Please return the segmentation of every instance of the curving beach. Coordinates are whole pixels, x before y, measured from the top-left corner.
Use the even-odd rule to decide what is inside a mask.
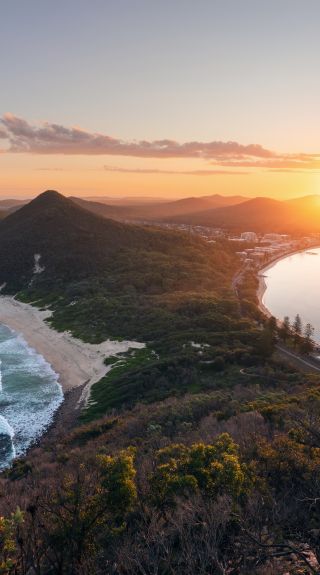
[[[117,341],[107,340],[99,344],[86,343],[73,337],[67,332],[58,332],[51,328],[45,320],[50,317],[52,312],[48,310],[43,311],[31,305],[18,301],[12,297],[6,296],[0,296],[0,322],[22,336],[29,346],[35,349],[37,353],[41,354],[59,376],[59,381],[64,393],[79,387],[83,387],[79,403],[84,404],[89,397],[91,386],[98,381],[109,371],[110,367],[105,365],[104,358],[126,351],[131,348],[136,349],[144,347],[143,343],[131,341]]]
[[[317,244],[302,248],[303,249],[296,249],[276,257],[268,262],[269,263],[259,269],[257,273],[258,283],[257,293],[258,303],[259,308],[265,316],[270,317],[273,315],[265,305],[263,301],[263,297],[267,288],[265,280],[265,275],[267,271],[273,267],[279,262],[291,256],[301,253],[307,252],[311,249],[315,249],[319,248],[318,242]]]

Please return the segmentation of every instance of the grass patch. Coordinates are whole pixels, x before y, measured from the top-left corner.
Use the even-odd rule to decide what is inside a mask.
[[[79,420],[83,423],[89,422],[105,415],[110,409],[121,406],[125,401],[128,396],[128,389],[126,393],[126,386],[115,385],[115,382],[132,371],[134,372],[144,366],[158,362],[153,352],[147,348],[143,348],[135,351],[129,351],[117,357],[106,358],[106,363],[110,365],[114,364],[114,367],[110,370],[106,376],[92,386],[90,399],[87,408],[84,409]]]

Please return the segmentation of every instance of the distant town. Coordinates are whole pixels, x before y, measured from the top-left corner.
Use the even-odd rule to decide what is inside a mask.
[[[277,258],[292,252],[309,248],[319,246],[320,242],[320,233],[315,233],[302,237],[297,237],[287,234],[282,234],[270,232],[263,234],[258,234],[252,231],[244,231],[239,235],[235,235],[226,229],[180,223],[157,222],[148,220],[127,220],[127,223],[133,223],[148,226],[155,226],[167,229],[173,229],[201,236],[207,243],[215,243],[218,238],[224,238],[231,242],[239,243],[239,251],[236,252],[242,262],[246,268],[258,269],[265,264]]]

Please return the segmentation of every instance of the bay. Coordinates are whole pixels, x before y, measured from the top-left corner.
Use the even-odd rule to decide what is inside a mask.
[[[314,334],[314,338],[317,343],[320,343],[320,248],[313,248],[283,258],[261,272],[264,277],[266,288],[262,298],[263,305],[278,319],[282,320],[285,316],[289,316],[292,323],[297,314],[300,315],[304,325],[307,323],[311,323],[315,329]]]

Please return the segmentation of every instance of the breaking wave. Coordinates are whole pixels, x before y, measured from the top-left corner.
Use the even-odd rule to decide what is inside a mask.
[[[0,470],[8,466],[14,457],[24,454],[31,445],[40,438],[50,424],[56,411],[63,401],[63,394],[61,386],[58,381],[58,376],[47,361],[33,349],[29,347],[21,335],[15,333],[5,326],[0,325],[0,458]]]

